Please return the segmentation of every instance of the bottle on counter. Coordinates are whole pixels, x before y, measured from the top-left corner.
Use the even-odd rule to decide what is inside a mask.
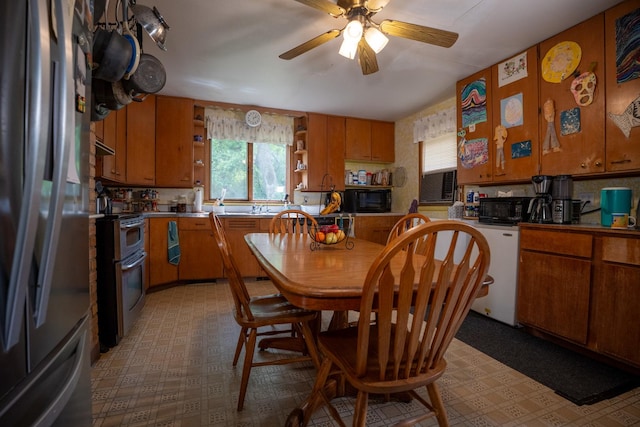
[[[202,183],[198,180],[195,185],[193,189],[194,193],[194,212],[203,212],[203,207],[204,187],[200,184]]]

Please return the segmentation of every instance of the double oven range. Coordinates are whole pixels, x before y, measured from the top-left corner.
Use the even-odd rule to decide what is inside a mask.
[[[147,255],[144,249],[144,240],[145,229],[143,216],[139,214],[124,214],[122,215],[107,215],[96,220],[97,274],[97,296],[99,337],[102,351],[115,346],[129,331],[139,316],[144,305],[145,297],[144,281],[145,273],[145,259]]]

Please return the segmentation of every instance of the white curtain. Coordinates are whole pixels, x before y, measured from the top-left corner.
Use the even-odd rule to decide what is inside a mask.
[[[245,122],[245,112],[238,110],[225,110],[217,108],[205,108],[205,120],[208,139],[227,140],[261,143],[281,144],[292,145],[294,132],[294,121],[292,117],[282,115],[270,114],[263,114],[261,124],[256,127],[250,127]]]
[[[456,108],[454,106],[423,117],[414,122],[414,143],[423,142],[456,132]]]

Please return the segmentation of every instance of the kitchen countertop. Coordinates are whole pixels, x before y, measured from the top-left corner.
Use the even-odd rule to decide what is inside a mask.
[[[532,228],[549,230],[581,232],[594,232],[604,234],[623,235],[626,237],[640,237],[640,230],[635,228],[619,229],[608,227],[606,227],[596,223],[584,224],[550,224],[528,223],[521,223],[518,225],[522,228]]]
[[[204,212],[200,213],[192,212],[181,213],[173,212],[161,212],[150,211],[146,212],[141,212],[145,217],[152,218],[166,217],[175,218],[184,217],[189,218],[208,217],[210,212]],[[241,218],[245,217],[254,218],[271,218],[278,212],[269,212],[257,214],[253,214],[248,212],[235,212],[231,211],[223,214],[217,214],[222,218],[235,218],[233,217]],[[400,216],[404,213],[388,212],[386,213],[342,213],[343,217],[352,216]],[[314,215],[312,216],[335,217],[340,217],[340,212],[327,215]]]

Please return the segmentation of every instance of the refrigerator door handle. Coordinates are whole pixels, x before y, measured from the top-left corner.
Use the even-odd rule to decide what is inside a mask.
[[[75,350],[76,356],[73,362],[73,369],[55,398],[42,413],[32,426],[37,427],[48,427],[52,425],[60,415],[62,409],[66,406],[75,390],[82,373],[84,360],[87,360],[86,352],[87,344],[86,342],[87,336],[86,328],[82,333],[80,339],[76,344],[77,346]]]
[[[5,351],[15,346],[21,335],[22,329],[21,325],[27,288],[30,275],[36,238],[37,222],[40,211],[41,192],[48,137],[51,89],[48,79],[51,73],[51,54],[49,26],[46,0],[29,0],[29,57],[28,82],[29,86],[27,103],[28,119],[25,131],[27,135],[27,144],[25,148],[24,183],[22,190],[22,201],[17,229],[16,242],[7,297],[7,308],[2,337],[3,346]]]
[[[73,86],[68,83],[73,81],[73,53],[72,44],[73,4],[63,0],[55,0],[53,8],[56,12],[56,19],[59,48],[58,69],[55,74],[54,100],[58,102],[54,107],[53,115],[54,121],[54,166],[51,189],[51,196],[40,266],[37,283],[34,316],[35,325],[38,327],[45,323],[58,243],[65,199],[65,191],[68,168],[70,145],[75,143],[75,114],[73,106]]]

